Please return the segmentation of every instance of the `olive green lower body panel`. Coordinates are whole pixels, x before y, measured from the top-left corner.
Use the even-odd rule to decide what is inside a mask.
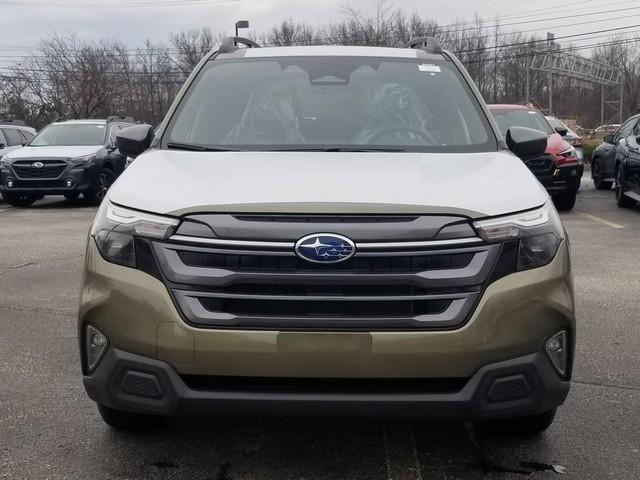
[[[206,329],[191,327],[181,318],[164,284],[147,273],[105,262],[92,242],[88,244],[83,285],[80,298],[79,329],[81,340],[86,324],[91,324],[107,335],[111,349],[161,361],[181,375],[252,377],[333,378],[470,378],[485,366],[541,352],[546,339],[561,330],[569,332],[569,348],[573,351],[575,325],[572,281],[567,244],[563,243],[555,259],[547,266],[509,275],[489,285],[469,321],[461,328],[447,331],[345,332],[304,332]]]

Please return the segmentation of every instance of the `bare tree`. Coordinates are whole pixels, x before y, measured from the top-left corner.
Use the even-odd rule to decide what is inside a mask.
[[[185,76],[189,74],[203,57],[214,48],[215,44],[221,40],[222,36],[214,34],[210,28],[205,27],[200,30],[192,30],[176,33],[171,36],[171,44],[175,51],[175,63]]]

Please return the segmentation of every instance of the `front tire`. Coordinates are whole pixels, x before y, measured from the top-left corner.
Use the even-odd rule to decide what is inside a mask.
[[[597,159],[592,162],[592,176],[594,187],[598,190],[610,190],[613,183],[610,181],[604,181],[603,176],[602,169]]]
[[[539,435],[548,429],[553,423],[556,413],[556,408],[542,413],[518,417],[492,420],[483,422],[480,426],[482,430],[492,434],[513,435],[523,437],[529,437]]]
[[[108,190],[115,181],[116,177],[113,171],[108,168],[104,167],[99,171],[98,178],[96,187],[92,190],[84,193],[85,199],[92,204],[99,205],[102,201]]]
[[[560,194],[553,197],[554,204],[559,211],[569,211],[573,209],[575,205],[576,201],[577,192],[576,190]]]
[[[104,405],[98,404],[98,412],[105,423],[116,430],[138,430],[149,429],[157,426],[162,423],[163,417],[159,416],[136,413],[113,409]]]
[[[624,185],[624,175],[623,170],[620,165],[616,170],[616,185],[615,190],[617,205],[622,208],[629,208],[635,206],[635,201],[624,195],[625,190]]]
[[[36,197],[30,194],[26,193],[13,193],[5,192],[3,195],[6,202],[13,207],[24,208],[31,206],[37,199]]]

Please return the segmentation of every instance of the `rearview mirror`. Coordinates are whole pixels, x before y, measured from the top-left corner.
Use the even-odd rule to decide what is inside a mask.
[[[555,131],[563,137],[567,135],[568,131],[568,129],[563,127],[555,127]]]
[[[118,150],[123,154],[135,158],[141,154],[149,148],[154,138],[154,130],[152,126],[147,124],[142,124],[129,127],[122,130],[116,135],[116,142]]]
[[[534,129],[514,126],[507,130],[506,137],[506,142],[509,149],[517,156],[523,160],[526,160],[540,156],[545,153],[547,146],[547,137],[544,132]]]
[[[612,144],[614,143],[614,138],[613,134],[608,134],[604,136],[604,142]]]

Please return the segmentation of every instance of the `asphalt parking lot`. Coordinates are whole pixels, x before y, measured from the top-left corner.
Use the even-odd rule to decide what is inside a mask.
[[[639,479],[640,469],[640,208],[625,211],[616,207],[612,192],[597,192],[585,178],[575,210],[562,216],[571,237],[579,317],[578,345],[572,391],[551,429],[540,438],[518,441],[508,437],[488,437],[465,423],[417,420],[293,418],[217,418],[174,421],[162,429],[146,433],[116,433],[104,425],[83,390],[78,359],[75,316],[85,237],[95,209],[54,197],[38,202],[30,209],[13,209],[0,201],[0,478],[23,479],[121,479],[172,478],[217,480],[350,479],[463,479],[552,478],[560,474],[577,479]]]

